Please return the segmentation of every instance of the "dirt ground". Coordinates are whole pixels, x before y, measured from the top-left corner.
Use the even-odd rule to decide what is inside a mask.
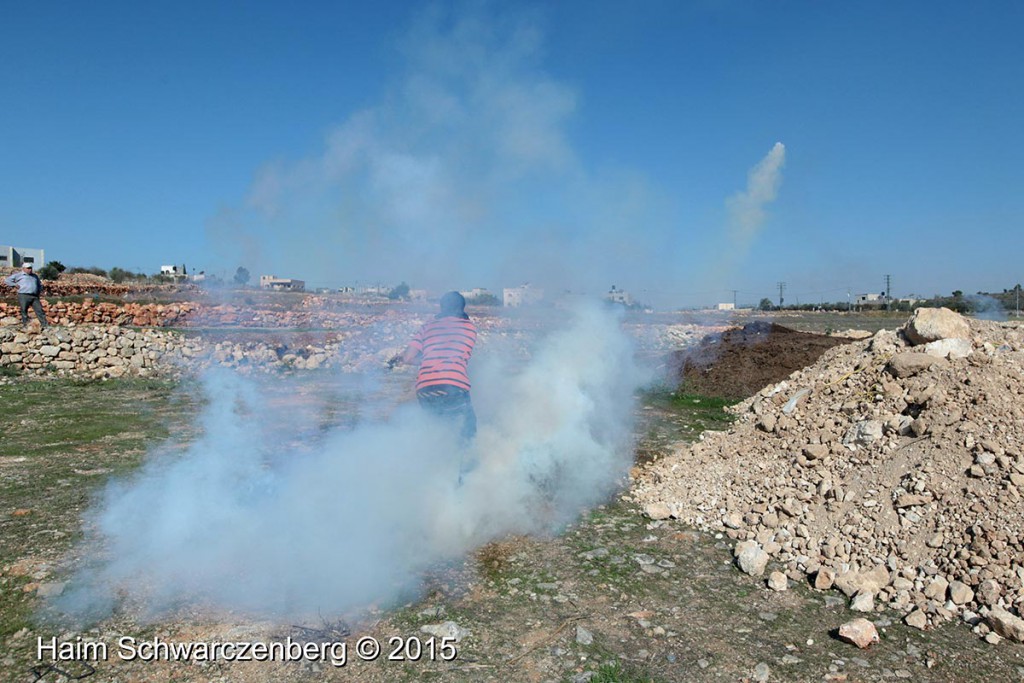
[[[673,352],[668,363],[683,390],[690,393],[734,399],[740,399],[752,395],[764,387],[784,379],[793,372],[812,364],[828,349],[847,342],[846,338],[802,332],[770,322],[756,321],[737,329],[728,330],[719,335],[710,335],[694,348]]]
[[[62,579],[61,561],[81,533],[82,515],[107,478],[136,468],[149,444],[188,441],[199,400],[184,387],[149,380],[94,383],[21,381],[1,386],[3,448],[0,463],[0,681],[70,681],[37,656],[38,639],[106,643],[108,657],[55,663],[68,674],[98,681],[379,681],[591,681],[595,683],[692,680],[881,681],[1021,680],[1024,664],[1020,645],[985,645],[960,624],[926,633],[900,625],[897,615],[880,614],[881,644],[863,652],[834,638],[837,625],[852,617],[840,594],[818,593],[801,584],[779,594],[734,568],[725,539],[697,533],[676,523],[645,521],[625,495],[590,513],[564,533],[548,538],[513,538],[486,546],[457,566],[437,567],[424,581],[422,592],[397,605],[370,607],[360,615],[327,615],[305,624],[277,624],[191,610],[155,624],[142,624],[129,609],[80,631],[40,618],[40,590]],[[345,663],[309,658],[289,662],[121,661],[119,638],[180,643],[222,641],[337,643],[345,646]],[[693,396],[651,394],[643,398],[639,452],[653,458],[668,442],[695,438],[701,429],[727,426],[721,402]],[[458,644],[433,639],[421,628],[451,621],[461,630]],[[384,651],[372,661],[362,661],[355,650],[377,642]]]

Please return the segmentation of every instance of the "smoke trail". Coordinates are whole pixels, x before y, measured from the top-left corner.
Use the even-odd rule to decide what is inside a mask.
[[[65,613],[91,620],[110,612],[123,599],[150,618],[177,607],[227,609],[265,618],[296,618],[339,613],[373,603],[386,604],[415,589],[425,568],[457,558],[480,543],[510,532],[535,532],[556,529],[616,489],[631,464],[632,394],[641,381],[629,339],[609,310],[586,306],[543,340],[522,372],[510,377],[493,366],[481,368],[480,432],[465,458],[480,461],[461,489],[453,487],[460,458],[456,430],[425,415],[417,406],[402,406],[388,420],[326,430],[314,443],[309,435],[297,444],[294,422],[270,419],[267,396],[273,389],[224,371],[209,373],[203,383],[209,402],[202,416],[202,436],[182,455],[154,451],[138,475],[111,483],[93,519],[85,548],[94,548],[56,607]]]
[[[767,155],[749,171],[746,191],[738,193],[729,198],[726,204],[729,214],[730,237],[733,241],[735,247],[745,250],[749,247],[765,219],[765,206],[775,200],[782,178],[781,173],[785,160],[785,146],[777,141]]]

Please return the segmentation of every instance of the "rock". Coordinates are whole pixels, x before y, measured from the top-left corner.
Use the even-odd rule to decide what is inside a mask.
[[[785,574],[779,571],[773,571],[769,576],[767,583],[768,588],[775,591],[785,591],[788,587],[788,580]]]
[[[927,615],[921,610],[917,609],[906,616],[904,620],[906,624],[913,627],[924,631],[928,625]]]
[[[875,643],[879,642],[880,638],[874,623],[863,618],[858,618],[842,624],[839,628],[838,635],[841,640],[855,645],[861,649],[865,649]]]
[[[592,644],[594,639],[592,633],[580,625],[577,625],[576,630],[576,642],[581,645],[587,646]]]
[[[814,583],[814,588],[820,590],[828,590],[832,588],[835,580],[835,575],[833,571],[827,568],[820,568],[815,576]]]
[[[859,572],[845,572],[836,576],[835,586],[848,597],[852,597],[862,591],[873,593],[877,593],[889,584],[889,574],[883,565],[877,565],[870,570]]]
[[[828,447],[821,444],[811,444],[804,447],[802,450],[803,455],[810,460],[819,460],[824,458],[828,453]]]
[[[974,599],[974,591],[967,585],[959,581],[952,581],[949,586],[949,596],[951,601],[957,605],[963,605]]]
[[[742,527],[743,523],[743,519],[739,512],[731,512],[721,518],[724,526],[730,529],[738,529]]]
[[[742,571],[753,576],[759,576],[763,575],[769,556],[756,541],[745,541],[737,544],[734,552],[736,557],[737,564]]]
[[[945,599],[947,591],[949,585],[947,580],[943,577],[937,577],[931,581],[925,589],[924,593],[926,597],[937,602],[941,602]]]
[[[947,308],[920,308],[915,310],[911,318],[903,329],[904,335],[913,346],[943,339],[957,338],[970,339],[970,327],[968,321],[961,315]]]
[[[471,635],[471,632],[458,626],[454,621],[447,621],[439,624],[435,624],[425,625],[420,628],[421,632],[440,638],[451,638],[457,643],[467,636]]]
[[[989,632],[991,633],[986,634],[984,638],[985,642],[994,645],[999,644],[1003,639],[1001,636],[994,632]]]
[[[1020,642],[1024,642],[1024,620],[1012,614],[1001,608],[992,608],[987,617],[987,621],[993,631],[1005,638],[1011,639]]]
[[[988,579],[980,583],[975,595],[976,600],[981,604],[990,607],[996,607],[1001,596],[1002,590],[998,582],[993,579]]]
[[[936,358],[951,358],[958,359],[965,358],[971,355],[973,349],[970,340],[961,338],[952,338],[950,339],[943,339],[927,343],[924,347],[925,353]]]
[[[907,351],[896,354],[889,361],[887,368],[892,374],[898,378],[908,378],[927,370],[941,360],[927,354],[913,351]]]
[[[666,503],[659,502],[649,504],[644,507],[644,513],[653,520],[662,520],[670,518],[672,514],[671,508]]]
[[[883,422],[876,420],[866,420],[856,424],[849,429],[844,437],[843,442],[846,445],[861,446],[867,446],[882,438],[883,434]]]
[[[899,508],[903,508],[923,505],[931,502],[932,498],[930,494],[908,494],[901,494],[894,503],[894,507]]]
[[[851,603],[850,608],[851,610],[861,612],[874,612],[874,594],[871,592],[862,590],[856,594]]]
[[[764,662],[760,662],[755,667],[752,679],[760,683],[764,683],[768,681],[770,676],[770,668],[768,664]]]
[[[66,584],[66,582],[45,582],[40,584],[36,592],[37,595],[42,598],[52,598],[60,596],[63,592]]]

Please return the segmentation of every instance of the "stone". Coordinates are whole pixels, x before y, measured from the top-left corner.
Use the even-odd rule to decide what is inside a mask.
[[[926,587],[924,593],[926,597],[937,602],[944,601],[949,584],[947,580],[943,577],[936,577]]]
[[[851,603],[850,608],[851,610],[861,612],[874,612],[874,594],[869,591],[862,590],[855,595]]]
[[[910,319],[903,329],[904,335],[912,345],[926,344],[933,341],[955,338],[969,339],[971,335],[969,323],[963,316],[947,308],[920,308],[915,310]]]
[[[940,360],[928,354],[914,351],[907,351],[896,354],[889,361],[887,368],[890,372],[898,378],[908,378],[927,370],[932,366],[940,362]]]
[[[769,556],[756,541],[745,541],[738,544],[735,549],[735,553],[737,564],[742,571],[753,576],[759,576],[763,575]]]
[[[835,577],[835,586],[848,597],[852,597],[862,591],[877,593],[889,584],[889,574],[883,565],[877,565],[870,570],[858,572],[844,572]]]
[[[821,444],[810,444],[803,447],[802,452],[805,457],[810,460],[819,460],[825,458],[828,454],[828,447]]]
[[[759,683],[764,683],[768,681],[770,676],[770,668],[768,664],[764,662],[760,662],[755,667],[752,680],[757,681]]]
[[[959,581],[952,581],[949,586],[949,597],[952,602],[957,605],[963,605],[968,603],[974,599],[974,591],[966,584]]]
[[[980,583],[975,594],[976,600],[981,604],[990,607],[996,607],[1001,596],[1002,590],[998,582],[993,579],[986,579]]]
[[[989,632],[991,633],[986,634],[984,638],[985,642],[994,645],[999,644],[1003,639],[1001,636],[994,632]]]
[[[862,618],[858,618],[843,624],[839,627],[838,634],[839,638],[844,641],[852,644],[861,649],[865,649],[875,643],[879,642],[880,638],[877,630],[874,624],[866,619]]]
[[[59,596],[63,593],[66,583],[67,582],[43,582],[45,583],[40,583],[36,593],[40,598],[54,598]]]
[[[425,625],[420,628],[421,632],[440,638],[451,638],[456,643],[460,642],[464,638],[472,634],[471,632],[459,626],[454,621],[447,621],[442,623]]]
[[[882,421],[874,420],[866,420],[853,425],[847,432],[843,439],[844,445],[861,446],[867,446],[877,441],[882,438],[884,426]]]
[[[651,520],[662,520],[670,518],[672,514],[671,508],[666,504],[662,502],[657,502],[655,503],[650,503],[644,507],[644,512]]]
[[[594,639],[592,633],[580,625],[577,625],[576,630],[576,642],[581,645],[588,646],[593,644]]]
[[[913,627],[924,631],[928,625],[927,616],[922,610],[917,609],[906,616],[904,620],[906,624]]]
[[[835,580],[835,574],[831,569],[825,568],[820,568],[815,576],[814,583],[814,588],[820,590],[828,590],[832,588]]]
[[[779,571],[774,571],[770,573],[767,583],[768,588],[775,591],[784,591],[788,589],[788,580],[785,574]]]
[[[996,607],[990,610],[987,617],[987,621],[993,631],[999,634],[1000,636],[1020,642],[1024,642],[1024,620],[1012,614],[1001,608]]]
[[[925,353],[936,358],[947,358],[960,359],[969,357],[973,351],[971,343],[969,339],[959,338],[948,338],[927,343],[924,347]]]

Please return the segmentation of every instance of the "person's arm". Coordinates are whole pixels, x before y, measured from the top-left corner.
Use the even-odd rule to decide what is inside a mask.
[[[400,362],[410,364],[416,361],[422,352],[411,343],[406,349],[400,358]]]
[[[6,285],[13,286],[17,286],[17,282],[18,272],[7,277],[4,281]]]

